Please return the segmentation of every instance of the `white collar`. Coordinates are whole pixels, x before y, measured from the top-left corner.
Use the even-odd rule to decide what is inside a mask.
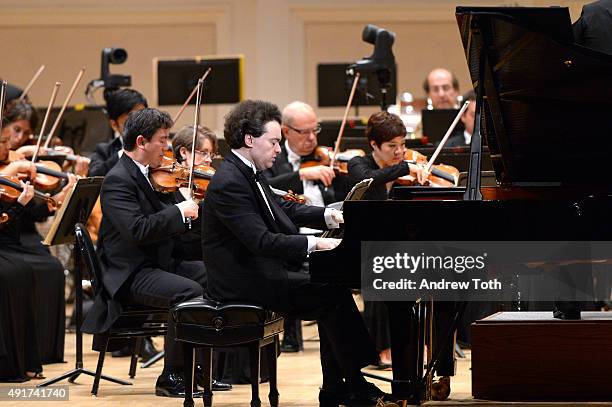
[[[299,155],[294,152],[293,151],[289,146],[288,140],[285,140],[285,146],[287,153],[287,159],[289,163],[300,162],[301,158]]]
[[[468,145],[471,143],[472,134],[468,133],[465,129],[463,133],[464,138],[464,142],[467,146]]]
[[[236,149],[232,149],[231,152],[235,154],[243,163],[252,169],[255,174],[257,171],[257,170],[254,164],[249,160],[243,156],[239,153],[238,153]]]
[[[145,177],[145,179],[148,175],[149,167],[149,165],[146,165],[146,166],[135,160],[127,155],[126,156],[128,157],[135,163],[141,172]]]

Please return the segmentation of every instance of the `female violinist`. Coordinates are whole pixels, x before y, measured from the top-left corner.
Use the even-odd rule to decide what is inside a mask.
[[[212,164],[212,158],[216,155],[218,142],[215,133],[203,126],[199,126],[196,135],[195,162],[196,168],[201,166],[208,167]],[[202,260],[201,237],[201,218],[202,208],[200,203],[199,215],[197,219],[193,221],[191,229],[184,234],[180,236],[181,243],[182,257],[186,260]],[[192,160],[191,156],[194,127],[191,125],[182,128],[176,133],[172,140],[172,150],[177,163],[190,168]],[[169,194],[162,194],[162,200],[168,203],[174,204],[188,199],[190,191],[185,187],[181,187],[176,192]]]
[[[4,357],[0,357],[0,381],[13,382],[25,381],[33,378],[42,377],[42,368],[37,335],[32,335],[36,330],[36,311],[35,307],[34,270],[25,261],[6,255],[0,250],[0,340],[3,345]],[[0,192],[0,212],[5,213],[7,217],[6,221],[0,224],[0,247],[4,242],[4,230],[12,228],[23,211],[25,206],[34,197],[34,189],[30,184],[21,183],[22,191],[14,202],[5,201],[6,195]],[[8,140],[0,135],[0,149],[4,148]]]
[[[35,332],[37,337],[42,363],[63,362],[64,329],[65,325],[64,283],[64,267],[41,243],[42,237],[36,229],[35,222],[43,221],[55,212],[55,207],[49,204],[50,201],[32,201],[28,202],[18,216],[0,230],[0,255],[14,262],[26,263],[33,269],[34,277],[35,302],[37,322]],[[2,175],[14,175],[23,174],[28,175],[34,180],[37,174],[35,166],[29,161],[18,160],[10,163],[2,168]],[[0,163],[6,161],[9,155],[8,142],[10,134],[4,127],[0,133],[3,141],[0,145]],[[55,202],[61,202],[77,180],[74,175],[70,175],[69,180],[65,187],[53,197]],[[7,126],[13,123],[9,122]]]
[[[421,183],[425,182],[426,176],[421,167],[411,164],[404,160],[404,138],[407,133],[403,123],[399,117],[393,114],[384,111],[375,113],[369,118],[366,128],[366,136],[373,152],[363,157],[355,157],[349,161],[348,168],[349,183],[351,187],[362,180],[371,177],[373,181],[363,199],[370,200],[384,200],[388,199],[391,188],[395,180],[402,176],[411,175]]]
[[[0,309],[0,332],[6,353],[12,357],[0,357],[0,381],[22,381],[34,378],[42,378],[42,363],[57,362],[62,361],[63,356],[65,312],[63,299],[64,291],[64,281],[63,268],[55,258],[43,259],[20,244],[20,222],[23,217],[29,216],[33,204],[34,188],[29,183],[19,182],[21,191],[16,200],[8,199],[10,195],[3,184],[0,196],[0,213],[6,213],[9,219],[0,225],[0,298],[2,302]],[[26,161],[16,161],[3,168],[3,175],[8,176],[25,173],[33,177],[36,173],[35,166]],[[3,134],[0,138],[0,160],[8,156],[8,137]],[[57,325],[49,332],[48,317]],[[56,288],[55,295],[50,295],[50,287]],[[48,352],[51,344],[56,352]]]
[[[36,147],[36,146],[27,144],[31,137],[32,133],[38,122],[38,118],[36,111],[28,101],[16,99],[8,103],[4,111],[2,129],[3,133],[9,137],[9,147],[13,158],[18,158],[31,157]],[[70,147],[62,146],[58,146],[55,150],[51,149],[50,153],[45,151],[41,151],[40,155],[55,153],[56,154],[64,154],[68,157],[73,158],[75,174],[83,176],[87,175],[89,163],[89,159],[85,157],[74,155],[73,151]]]

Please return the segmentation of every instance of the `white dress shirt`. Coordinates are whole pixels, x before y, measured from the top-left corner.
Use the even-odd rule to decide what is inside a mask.
[[[325,205],[321,191],[318,185],[314,181],[310,180],[302,180],[303,186],[303,194],[309,201],[308,205],[319,206],[325,206]],[[287,157],[288,161],[292,166],[294,171],[299,171],[301,161],[301,157],[299,155],[292,151],[287,140],[285,140],[285,146],[287,153]]]

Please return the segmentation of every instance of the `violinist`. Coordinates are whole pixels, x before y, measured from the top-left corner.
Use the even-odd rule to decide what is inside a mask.
[[[201,165],[208,166],[212,165],[212,157],[216,154],[217,148],[217,138],[214,132],[204,126],[199,126],[196,136],[197,145],[195,151],[195,166]],[[202,209],[200,204],[198,219],[192,222],[192,228],[184,234],[180,236],[182,246],[185,250],[183,257],[186,260],[202,260],[201,241],[201,215]],[[193,126],[185,126],[176,133],[172,140],[172,146],[174,157],[179,164],[183,164],[190,167],[192,159],[191,155],[193,135]],[[190,195],[187,187],[183,187],[170,196],[163,199],[166,202],[176,203],[188,200]]]
[[[64,354],[65,313],[64,290],[64,267],[49,251],[41,242],[42,238],[35,229],[35,222],[43,220],[54,213],[55,208],[50,208],[47,202],[43,202],[21,199],[21,205],[13,205],[12,210],[18,209],[18,213],[12,215],[9,210],[0,210],[9,214],[10,221],[3,225],[0,231],[0,256],[13,264],[27,264],[34,274],[33,282],[35,315],[37,320],[35,329],[29,332],[30,336],[35,334],[39,348],[39,355],[43,364],[62,362]],[[3,175],[14,175],[23,174],[29,176],[32,180],[36,175],[36,168],[31,162],[23,160],[10,162],[2,171]],[[0,137],[0,163],[8,158],[8,135],[4,131]],[[54,197],[60,202],[76,181],[76,177],[72,176],[68,185]]]
[[[0,308],[0,341],[3,345],[3,351],[0,355],[0,382],[19,382],[42,377],[42,367],[39,350],[38,335],[32,335],[36,330],[36,308],[34,303],[36,296],[34,271],[27,262],[14,256],[7,256],[0,249],[0,297],[2,301]],[[32,186],[22,182],[22,191],[15,202],[5,202],[0,193],[0,212],[7,215],[8,219],[0,225],[0,248],[5,240],[5,229],[11,229],[24,211],[25,207],[34,196],[34,190]],[[14,164],[6,173],[36,171],[33,165],[20,161],[19,166]],[[8,142],[7,136],[0,136],[0,152],[6,151]]]
[[[399,177],[411,174],[422,184],[429,176],[419,167],[404,161],[404,139],[406,131],[402,121],[398,116],[384,111],[373,114],[369,119],[366,128],[366,136],[373,150],[371,154],[364,157],[355,157],[348,163],[349,181],[352,185],[366,178],[374,178],[363,199],[370,200],[388,200],[390,190],[395,180]],[[416,332],[416,319],[411,304],[407,303],[405,307],[401,306],[386,307],[383,302],[366,302],[364,312],[366,323],[379,352],[379,364],[384,367],[392,363],[390,348],[391,348],[389,327],[386,316],[387,312],[396,314],[393,319],[403,318],[405,321],[403,325]],[[436,366],[436,372],[439,378],[434,384],[434,398],[440,400],[447,398],[450,393],[450,376],[454,375],[454,353],[453,341],[442,346],[439,362]],[[434,344],[437,343],[438,336],[447,332],[451,321],[455,304],[451,302],[437,302],[435,306],[436,312],[434,319]],[[433,351],[437,353],[437,345]]]
[[[186,262],[176,257],[177,236],[186,231],[185,218],[198,219],[198,205],[191,199],[175,204],[164,204],[153,189],[148,177],[149,167],[159,167],[166,148],[172,121],[169,115],[156,109],[147,108],[130,114],[124,124],[123,143],[124,153],[105,177],[101,191],[101,201],[103,214],[98,245],[103,274],[104,290],[96,298],[82,328],[85,332],[99,334],[108,330],[120,315],[122,304],[140,304],[168,309],[177,303],[196,298],[202,298],[205,275],[202,262]],[[165,351],[164,368],[156,383],[156,396],[184,397],[185,385],[182,372],[183,364],[182,347],[174,341],[175,327],[170,317],[164,347]],[[200,384],[203,379],[201,374],[196,374],[196,379]]]
[[[27,142],[31,139],[32,133],[38,122],[37,114],[31,103],[26,100],[15,99],[8,103],[5,109],[3,119],[3,132],[9,136],[9,147],[18,158],[31,157],[36,147],[35,145],[27,145]],[[75,156],[74,169],[75,174],[83,176],[87,174],[89,163],[89,159],[82,156]],[[62,146],[58,146],[56,151],[62,152],[73,156],[73,151],[70,147]],[[41,151],[40,155],[46,154]]]
[[[114,138],[110,141],[97,144],[94,152],[91,157],[91,162],[89,168],[88,176],[105,176],[108,171],[118,162],[123,146],[122,136],[124,124],[129,114],[134,111],[138,111],[148,107],[147,102],[144,96],[136,90],[124,88],[126,89],[109,90],[105,90],[104,95],[106,103],[106,111],[109,119],[109,123],[114,133]]]
[[[397,178],[408,175],[413,175],[421,184],[425,179],[425,175],[420,167],[404,160],[404,138],[406,134],[406,130],[400,118],[396,115],[384,111],[373,114],[369,119],[366,128],[366,136],[373,152],[363,157],[354,157],[349,161],[348,168],[349,185],[353,186],[364,179],[373,178],[373,182],[365,193],[364,200],[384,200],[388,199],[391,188]]]
[[[344,199],[348,190],[346,186],[346,178],[336,177],[333,169],[325,165],[321,165],[305,168],[300,168],[300,163],[313,154],[318,145],[317,136],[321,130],[316,114],[311,106],[303,102],[296,101],[291,103],[284,108],[282,114],[282,134],[285,140],[281,144],[281,150],[272,167],[264,172],[271,186],[283,190],[290,190],[307,198],[307,203],[317,206],[324,206]]]

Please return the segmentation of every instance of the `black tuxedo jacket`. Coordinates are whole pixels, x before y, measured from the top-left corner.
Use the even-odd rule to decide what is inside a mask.
[[[355,157],[350,160],[348,166],[348,176],[351,187],[363,180],[369,178],[374,178],[363,198],[365,200],[388,200],[388,195],[386,187],[386,183],[390,182],[402,176],[408,175],[410,172],[408,164],[404,161],[398,164],[380,169],[371,154],[362,157]]]
[[[97,333],[106,331],[120,314],[121,308],[118,299],[118,293],[131,275],[143,270],[156,268],[171,271],[174,265],[173,252],[175,245],[175,237],[186,230],[178,206],[163,204],[131,157],[124,155],[105,177],[101,191],[101,203],[103,215],[98,242],[98,251],[103,273],[103,289],[96,299],[94,305],[84,324],[84,332]]]
[[[97,144],[94,152],[90,158],[90,162],[88,174],[89,177],[98,176],[105,176],[114,166],[119,160],[118,153],[122,148],[122,144],[120,139],[117,137],[110,141]]]
[[[254,302],[273,310],[286,310],[289,306],[288,290],[291,279],[304,274],[295,272],[307,254],[307,237],[298,234],[298,226],[325,227],[324,208],[284,201],[271,192],[264,176],[259,177],[274,216],[269,211],[255,181],[253,170],[246,165],[234,154],[230,152],[220,165],[208,187],[203,211],[202,230],[202,250],[207,272],[209,295],[220,300],[240,300]]]
[[[292,166],[288,159],[288,154],[284,144],[282,142],[281,152],[277,157],[272,167],[263,172],[271,186],[286,191],[291,190],[297,194],[304,194],[303,183],[299,175],[299,171],[294,171]],[[344,200],[348,191],[346,178],[336,177],[332,182],[331,186],[327,188],[320,182],[317,183],[322,195],[325,205],[335,202]]]

